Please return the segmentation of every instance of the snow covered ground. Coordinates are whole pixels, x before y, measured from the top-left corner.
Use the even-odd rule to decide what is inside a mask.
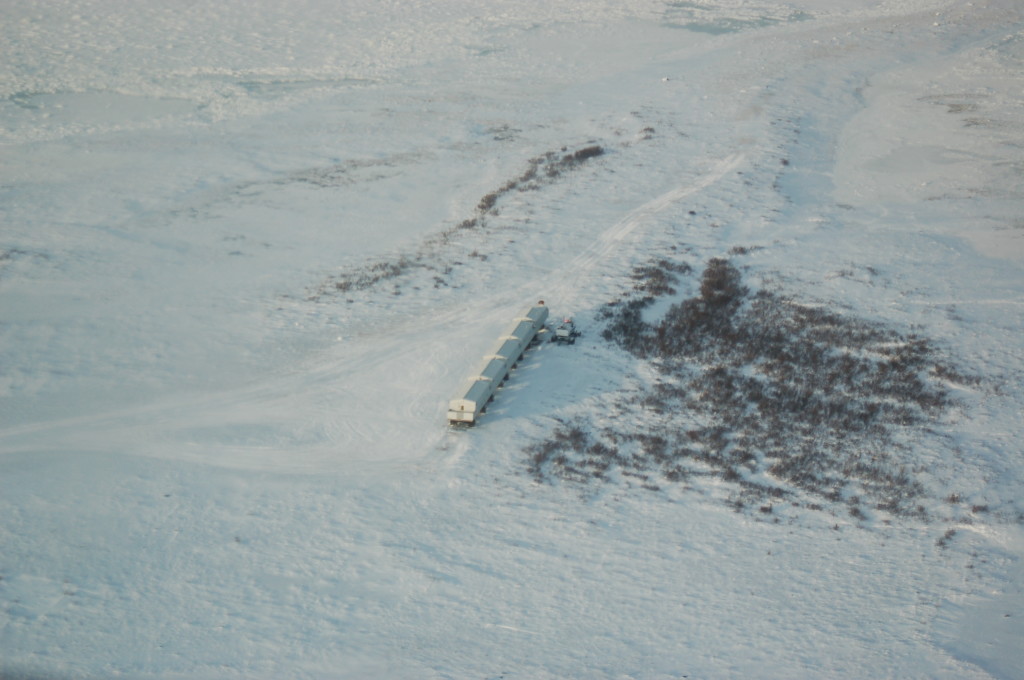
[[[256,678],[1024,678],[1024,631],[1024,425],[1024,12],[1015,0],[717,0],[450,0],[173,3],[43,0],[0,6],[0,677]],[[911,442],[915,470],[932,484],[928,519],[848,514],[841,503],[738,511],[721,501],[731,486],[717,476],[651,491],[622,479],[586,488],[529,475],[527,449],[563,419],[590,412],[649,378],[652,369],[601,338],[600,307],[629,290],[633,268],[665,255],[694,265],[735,253],[748,281],[927,338],[976,382],[949,386],[961,404]],[[577,346],[533,349],[476,429],[448,431],[445,404],[510,317],[539,298],[586,331]],[[597,144],[606,153],[563,168],[556,159]]]

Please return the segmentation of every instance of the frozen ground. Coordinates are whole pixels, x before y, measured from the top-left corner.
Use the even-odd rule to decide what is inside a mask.
[[[692,678],[807,677],[1021,678],[1024,610],[1022,473],[1024,14],[1014,0],[509,2],[190,2],[8,2],[0,12],[0,676],[43,678]],[[651,368],[600,338],[599,309],[629,289],[633,268],[666,255],[694,265],[736,253],[748,281],[927,338],[976,382],[949,385],[960,405],[909,439],[914,471],[929,479],[928,519],[849,514],[841,503],[740,511],[723,502],[733,487],[717,476],[651,491],[622,478],[587,487],[530,476],[526,450],[562,420],[594,410],[650,379]],[[444,423],[445,404],[512,314],[542,297],[557,315],[572,314],[587,333],[574,348],[544,345],[529,354],[477,429],[451,433]],[[596,144],[606,153],[548,175],[558,157]]]

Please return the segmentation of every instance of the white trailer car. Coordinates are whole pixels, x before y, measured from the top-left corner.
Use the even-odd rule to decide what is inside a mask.
[[[483,357],[483,362],[461,388],[458,397],[449,401],[448,420],[450,424],[473,425],[493,397],[496,390],[508,377],[510,372],[545,325],[548,315],[548,308],[540,300],[537,305],[527,308],[510,324],[489,353]]]

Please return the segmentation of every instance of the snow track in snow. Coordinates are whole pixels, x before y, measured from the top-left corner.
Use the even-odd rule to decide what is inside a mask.
[[[703,174],[694,182],[669,191],[636,208],[623,218],[599,234],[592,245],[574,258],[564,267],[544,278],[544,288],[550,290],[552,299],[566,304],[578,298],[580,289],[612,252],[626,247],[625,241],[639,230],[651,219],[683,199],[691,196],[710,186],[741,166],[745,156],[741,153],[736,153],[713,163],[711,169]]]

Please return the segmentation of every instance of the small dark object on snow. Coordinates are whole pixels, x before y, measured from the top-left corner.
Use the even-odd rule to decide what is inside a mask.
[[[580,336],[581,332],[577,329],[571,318],[565,318],[561,324],[556,327],[551,337],[551,342],[556,342],[559,344],[575,344],[576,338]]]

